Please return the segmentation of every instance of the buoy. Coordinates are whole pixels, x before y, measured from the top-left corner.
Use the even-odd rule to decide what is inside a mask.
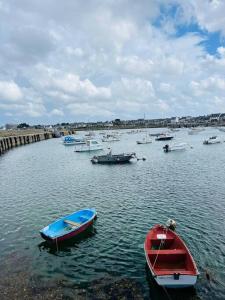
[[[176,221],[172,219],[168,219],[168,221],[166,223],[166,227],[174,231],[175,231],[176,227]]]

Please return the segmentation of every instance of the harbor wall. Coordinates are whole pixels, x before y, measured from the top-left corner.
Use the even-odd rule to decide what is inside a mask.
[[[54,137],[52,132],[43,132],[45,133],[26,134],[14,136],[0,137],[0,155],[1,155],[12,148],[37,142],[49,139]]]

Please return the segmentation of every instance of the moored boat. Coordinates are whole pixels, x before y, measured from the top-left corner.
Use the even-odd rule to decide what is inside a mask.
[[[147,135],[146,133],[146,136],[142,138],[142,139],[137,141],[137,144],[147,144],[152,143],[152,141]]]
[[[177,151],[183,151],[187,149],[187,144],[185,143],[182,143],[178,144],[171,144],[173,145],[166,144],[163,148],[164,152],[165,152],[168,153],[166,152]]]
[[[58,242],[63,241],[76,236],[87,229],[89,226],[93,224],[93,222],[97,215],[95,209],[83,209],[61,218],[52,223],[40,230],[40,233],[43,238],[48,241],[54,242]]]
[[[96,140],[87,140],[85,145],[81,145],[80,147],[76,147],[75,150],[75,152],[86,152],[102,150],[103,149],[103,145]]]
[[[94,156],[91,160],[92,163],[105,164],[116,164],[129,163],[131,159],[136,157],[136,154],[134,153],[130,153],[116,154],[112,154],[111,149],[110,152],[107,154],[106,155]]]
[[[188,131],[189,136],[190,135],[193,135],[205,130],[204,128],[198,127],[193,127],[195,128],[190,128],[192,129]]]
[[[72,136],[65,136],[63,139],[63,144],[66,146],[74,145],[78,145],[85,144],[86,143],[84,139],[82,138],[80,138]]]
[[[107,135],[102,138],[102,142],[111,142],[120,141],[119,137],[117,135],[113,135],[109,134]]]
[[[225,128],[222,127],[217,129],[220,130],[218,131],[225,132]]]
[[[173,231],[167,227],[159,224],[157,224],[149,231],[146,237],[144,245],[144,249],[147,263],[151,273],[154,278],[159,285],[170,288],[182,288],[189,287],[195,285],[197,278],[199,274],[197,267],[193,258],[190,252],[185,244],[181,238]]]
[[[207,139],[203,141],[203,144],[208,145],[221,143],[221,140],[216,136],[212,136]]]
[[[172,135],[168,134],[162,134],[155,138],[156,141],[161,141],[170,140],[174,138]]]

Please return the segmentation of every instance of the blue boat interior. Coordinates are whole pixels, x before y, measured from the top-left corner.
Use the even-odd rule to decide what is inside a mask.
[[[96,213],[94,209],[84,209],[86,210],[81,210],[74,213],[70,215],[68,215],[52,223],[41,230],[40,232],[47,236],[51,238],[54,238],[62,236],[69,233],[71,231],[73,231],[77,229],[85,223],[94,217]]]

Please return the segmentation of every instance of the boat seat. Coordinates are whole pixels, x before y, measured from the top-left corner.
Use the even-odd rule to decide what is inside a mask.
[[[171,275],[175,273],[180,273],[180,275],[197,275],[195,274],[194,273],[194,272],[190,270],[180,269],[176,269],[175,272],[173,270],[163,269],[159,269],[155,268],[155,271],[156,275],[160,276],[161,275]]]
[[[64,220],[65,223],[72,226],[78,227],[82,224],[69,220]]]
[[[165,255],[169,254],[169,255],[173,254],[177,255],[175,254],[179,254],[181,255],[186,254],[186,251],[182,249],[164,249],[162,250],[148,250],[147,253],[151,255],[151,254],[154,255]]]
[[[157,237],[151,238],[151,241],[152,243],[163,240],[166,241],[172,241],[170,242],[174,241],[174,238],[173,237],[169,237],[167,235],[165,239],[161,239]]]

